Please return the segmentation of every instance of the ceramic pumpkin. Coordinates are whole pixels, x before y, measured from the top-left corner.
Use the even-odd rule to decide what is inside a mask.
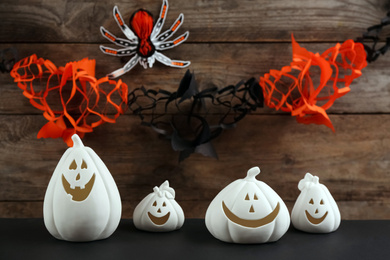
[[[175,192],[173,188],[169,187],[169,182],[165,181],[160,187],[154,187],[153,192],[146,196],[136,207],[133,214],[133,218],[134,224],[138,229],[147,231],[158,232],[164,232],[176,230],[181,228],[185,219],[183,210],[175,200]]]
[[[207,210],[205,218],[206,226],[210,233],[218,239],[226,242],[237,243],[263,243],[276,241],[282,237],[288,229],[290,224],[290,218],[288,210],[284,202],[275,191],[263,182],[257,180],[256,177],[260,172],[259,167],[253,167],[247,173],[246,178],[237,180],[233,182],[223,189],[212,201]]]
[[[304,178],[299,182],[298,187],[301,192],[293,208],[291,217],[294,228],[304,231],[314,233],[327,233],[335,231],[339,227],[341,219],[340,212],[334,199],[325,185],[319,183],[319,178],[308,173],[307,173]]]
[[[118,189],[109,171],[103,162],[91,148],[85,147],[77,134],[72,136],[73,143],[73,147],[68,148],[60,160],[50,180],[44,199],[44,222],[47,229],[55,238],[70,241],[90,241],[104,239],[110,236],[116,229],[119,223],[121,215],[121,201]]]

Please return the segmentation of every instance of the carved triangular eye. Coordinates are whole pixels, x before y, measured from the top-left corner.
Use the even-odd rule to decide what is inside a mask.
[[[157,206],[157,202],[155,200],[152,206],[156,207]]]
[[[75,161],[76,160],[73,160],[69,167],[70,170],[76,170],[77,169],[77,165]]]
[[[245,198],[245,200],[250,200],[248,194],[247,194]]]
[[[312,198],[309,202],[309,204],[314,204],[314,202]]]
[[[83,159],[82,162],[81,169],[87,169],[87,165],[85,161]]]
[[[324,205],[324,202],[321,198],[320,204],[323,205]]]
[[[254,200],[258,200],[258,198],[256,194],[254,194]]]
[[[166,203],[164,201],[162,206],[165,207],[166,207]]]

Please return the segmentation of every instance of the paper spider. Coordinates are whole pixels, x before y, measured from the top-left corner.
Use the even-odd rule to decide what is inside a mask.
[[[138,62],[146,69],[149,65],[150,69],[156,60],[168,66],[182,68],[186,67],[190,65],[190,61],[173,60],[159,52],[168,49],[175,47],[182,43],[188,38],[189,33],[188,31],[172,41],[167,41],[178,29],[182,24],[185,16],[181,13],[169,30],[159,34],[164,24],[168,8],[168,0],[163,0],[162,6],[158,20],[153,27],[153,18],[151,13],[143,9],[138,10],[130,17],[130,28],[125,24],[117,6],[113,7],[113,14],[116,21],[127,39],[118,38],[101,26],[100,29],[103,36],[110,41],[119,46],[124,47],[120,49],[116,49],[100,46],[101,51],[106,54],[116,56],[130,56],[135,55],[121,68],[107,75],[111,78],[116,78],[131,70]]]

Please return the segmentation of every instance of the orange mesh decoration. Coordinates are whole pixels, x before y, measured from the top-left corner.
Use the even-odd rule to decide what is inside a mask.
[[[126,107],[128,91],[127,85],[120,80],[118,81],[110,80],[107,76],[100,79],[95,79],[95,60],[89,60],[87,57],[80,61],[67,63],[64,67],[57,68],[51,61],[38,58],[35,54],[16,63],[10,73],[19,87],[24,91],[23,95],[30,99],[30,103],[35,107],[43,111],[43,116],[49,121],[40,129],[37,138],[57,138],[61,137],[68,146],[73,146],[71,136],[76,133],[81,137],[86,133],[92,132],[94,128],[106,122],[111,123],[115,123],[116,119],[119,115],[124,113]]]
[[[321,54],[309,52],[304,48],[300,47],[292,35],[293,61],[287,66],[283,67],[280,71],[276,70],[271,70],[262,77],[260,77],[260,85],[263,90],[265,104],[270,107],[287,112],[291,112],[291,116],[295,116],[298,122],[306,124],[323,124],[335,131],[333,126],[326,112],[327,109],[331,107],[336,99],[344,95],[350,91],[349,87],[352,81],[361,75],[361,70],[367,65],[366,58],[366,53],[362,44],[356,43],[352,40],[347,40],[342,44],[338,44]]]

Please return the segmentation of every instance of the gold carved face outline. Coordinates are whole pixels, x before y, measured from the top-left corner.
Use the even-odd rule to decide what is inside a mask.
[[[77,186],[73,188],[72,188],[70,183],[66,180],[65,176],[62,173],[62,184],[66,193],[71,195],[72,196],[72,200],[75,201],[80,202],[85,200],[89,195],[93,187],[95,180],[95,174],[94,172],[91,178],[84,186],[84,188],[78,187]],[[80,179],[80,172],[75,171],[79,168],[78,167],[77,164],[75,160],[73,160],[69,167],[69,170],[77,172],[76,178],[76,181]],[[81,169],[86,170],[88,167],[84,160],[82,160]]]
[[[156,225],[162,226],[163,225],[167,222],[170,216],[170,212],[169,212],[163,216],[159,217],[158,217],[154,215],[150,212],[148,210],[147,214],[150,220]],[[153,207],[157,207],[157,202],[156,199],[152,205]],[[162,205],[162,207],[166,207],[166,202],[164,201]],[[161,213],[161,208],[158,208],[157,213]]]
[[[308,221],[313,224],[316,225],[317,225],[323,222],[327,216],[328,215],[328,211],[327,210],[323,216],[318,218],[314,217],[306,210],[305,209],[305,214]],[[311,199],[308,203],[314,205],[314,202],[312,198]],[[324,201],[321,198],[320,205],[324,205]],[[316,209],[315,213],[318,213],[318,209]]]
[[[266,216],[262,218],[250,220],[241,218],[239,217],[230,210],[226,205],[224,201],[222,201],[222,207],[225,215],[228,219],[234,223],[244,227],[253,228],[257,228],[268,224],[274,221],[277,216],[278,215],[280,210],[280,206],[279,201],[277,204],[274,210]],[[249,210],[250,213],[255,213],[254,209],[252,204]],[[245,200],[249,200],[249,198],[248,193],[245,198]],[[258,199],[255,193],[254,198],[254,200],[258,200]]]

